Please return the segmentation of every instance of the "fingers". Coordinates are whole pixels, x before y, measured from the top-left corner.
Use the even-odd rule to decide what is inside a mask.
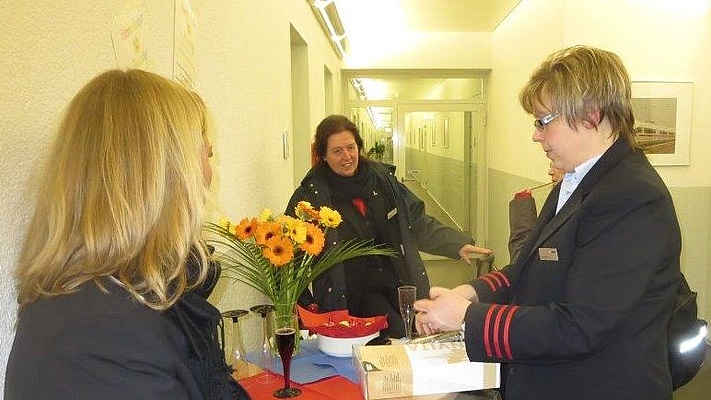
[[[430,299],[434,300],[450,290],[442,287],[436,286],[434,286],[430,288],[429,296],[430,294]],[[426,311],[428,310],[423,310]]]
[[[466,244],[461,247],[458,253],[461,259],[465,262],[470,265],[471,263],[470,258],[478,254],[489,255],[493,253],[493,251],[487,248],[475,245],[470,244]]]
[[[416,313],[415,322],[416,329],[419,334],[430,335],[439,332],[439,330],[436,323],[429,318],[433,315],[423,311]]]
[[[490,249],[484,247],[476,246],[471,246],[473,247],[473,251],[478,254],[482,254],[489,255],[493,253],[494,252]]]

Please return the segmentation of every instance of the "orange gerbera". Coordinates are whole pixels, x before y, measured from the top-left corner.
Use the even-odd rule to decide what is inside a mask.
[[[299,201],[295,208],[295,213],[301,220],[308,221],[320,218],[319,217],[319,212],[313,208],[309,202],[305,201]]]
[[[291,241],[286,236],[273,236],[267,240],[263,249],[263,254],[274,266],[279,267],[288,263],[293,259],[294,253],[294,248]]]
[[[268,240],[275,236],[280,237],[282,236],[282,226],[279,222],[273,221],[267,221],[258,224],[254,234],[255,240],[259,245],[265,245]]]
[[[240,240],[244,240],[253,236],[254,235],[258,225],[257,218],[252,218],[250,219],[246,218],[242,219],[238,225],[234,226],[234,233]]]
[[[304,242],[299,245],[299,248],[308,254],[314,256],[320,254],[323,248],[325,241],[325,237],[323,232],[315,225],[310,223],[306,223],[306,238]]]

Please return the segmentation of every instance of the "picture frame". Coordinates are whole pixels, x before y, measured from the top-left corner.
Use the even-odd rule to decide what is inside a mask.
[[[445,148],[449,148],[450,146],[449,125],[449,118],[443,118],[443,147]]]
[[[666,166],[689,165],[691,122],[692,82],[671,82],[637,81],[632,83],[632,104],[635,117],[635,129],[637,142],[642,147],[651,163],[656,166]]]
[[[430,128],[428,124],[423,124],[422,131],[423,139],[423,143],[422,150],[424,150],[427,145],[431,135]]]

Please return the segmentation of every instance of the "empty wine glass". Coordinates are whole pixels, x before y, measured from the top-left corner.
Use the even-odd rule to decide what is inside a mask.
[[[412,339],[412,330],[415,313],[414,306],[417,295],[417,290],[416,286],[410,285],[406,285],[398,287],[398,295],[399,307],[405,330],[405,339]]]
[[[250,311],[258,313],[262,319],[263,338],[258,360],[259,366],[265,373],[256,380],[260,383],[269,383],[275,380],[271,373],[274,366],[274,355],[271,348],[270,341],[271,331],[269,327],[269,320],[268,315],[274,308],[274,306],[270,304],[264,304],[251,307]]]
[[[281,315],[275,317],[275,341],[281,360],[283,368],[284,383],[284,387],[273,392],[275,398],[291,398],[301,395],[301,389],[290,387],[290,367],[296,339],[296,334],[298,326],[293,315]]]
[[[229,352],[227,355],[227,362],[239,378],[244,377],[248,372],[247,356],[242,337],[242,333],[239,319],[248,314],[247,310],[236,309],[238,310],[230,310],[222,313],[222,317],[232,321],[232,326],[230,348]]]

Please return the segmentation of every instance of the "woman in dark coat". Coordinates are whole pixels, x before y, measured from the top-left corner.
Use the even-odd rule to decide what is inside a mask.
[[[298,201],[306,201],[315,206],[328,206],[340,212],[344,221],[338,229],[328,231],[326,240],[327,244],[350,238],[372,238],[375,244],[383,244],[399,250],[400,258],[377,257],[357,258],[333,267],[319,277],[313,284],[313,294],[305,293],[300,302],[315,304],[321,312],[347,308],[352,316],[364,317],[387,314],[390,336],[403,337],[404,329],[398,310],[397,287],[401,285],[416,285],[419,297],[427,297],[429,290],[429,282],[419,251],[454,258],[461,258],[467,262],[475,254],[489,254],[490,250],[474,245],[473,239],[426,214],[424,203],[394,177],[394,167],[361,157],[363,141],[355,124],[342,115],[330,115],[321,122],[316,129],[315,145],[318,161],[305,177],[292,196],[286,212],[292,215]]]
[[[207,400],[248,399],[248,395],[231,377],[218,340],[219,311],[205,300],[217,277],[215,265],[207,262],[207,252],[200,239],[205,202],[212,175],[209,159],[211,155],[210,128],[207,109],[198,95],[165,78],[140,70],[112,70],[95,77],[70,102],[50,153],[34,216],[29,226],[16,274],[19,308],[16,334],[6,369],[4,399],[142,399]]]
[[[635,141],[630,78],[620,58],[612,52],[585,46],[576,46],[555,52],[536,69],[520,94],[521,106],[535,117],[533,140],[539,142],[554,166],[567,172],[562,180],[549,194],[518,256],[504,269],[483,276],[452,290],[432,288],[431,299],[416,302],[418,331],[429,333],[465,325],[465,342],[470,361],[501,362],[505,374],[504,397],[508,400],[596,400],[601,399],[672,400],[672,382],[669,368],[667,327],[680,283],[681,234],[673,202],[666,185]]]

